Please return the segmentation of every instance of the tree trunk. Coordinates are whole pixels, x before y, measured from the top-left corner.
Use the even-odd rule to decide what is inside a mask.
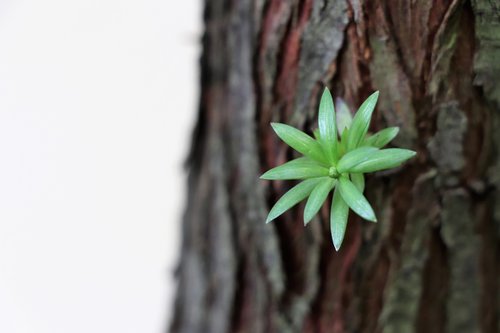
[[[202,93],[198,120],[189,161],[188,202],[183,224],[183,246],[177,275],[179,284],[171,332],[203,333],[232,332],[340,332],[449,333],[498,332],[500,324],[500,4],[493,0],[424,0],[420,1],[372,0],[207,0],[204,16],[205,28],[201,66]],[[327,204],[307,228],[302,225],[302,203],[270,224],[264,223],[269,207],[294,183],[261,181],[259,174],[295,156],[272,132],[270,121],[283,122],[310,132],[315,128],[319,96],[325,85],[354,108],[376,89],[381,93],[372,124],[372,132],[389,125],[402,128],[393,145],[418,151],[417,159],[394,171],[368,176],[366,194],[380,220],[376,225],[351,214],[341,251],[335,252],[330,235]]]

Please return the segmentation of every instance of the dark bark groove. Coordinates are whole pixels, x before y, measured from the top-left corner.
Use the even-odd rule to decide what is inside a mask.
[[[183,221],[183,244],[177,276],[179,283],[171,332],[199,333],[238,332],[379,332],[452,333],[498,332],[500,325],[500,60],[500,5],[490,0],[383,1],[343,0],[206,0],[201,77],[202,92],[198,120],[189,161],[188,205]],[[269,121],[285,122],[311,133],[315,123],[319,94],[325,84],[352,106],[359,105],[374,89],[381,92],[372,127],[374,131],[386,126],[400,126],[401,132],[394,145],[418,150],[418,158],[401,169],[369,176],[366,194],[380,218],[377,224],[368,223],[351,214],[345,240],[340,252],[335,252],[330,240],[327,207],[304,229],[301,204],[269,225],[263,224],[269,208],[294,183],[260,181],[260,173],[295,156],[271,131]]]

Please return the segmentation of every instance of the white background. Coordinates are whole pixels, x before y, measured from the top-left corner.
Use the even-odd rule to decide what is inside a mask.
[[[185,178],[181,165],[186,155],[196,112],[198,92],[197,75],[201,21],[201,1],[132,0],[0,0],[0,333],[159,332],[166,329],[174,288],[172,272],[176,264],[179,246],[180,219],[185,197]]]

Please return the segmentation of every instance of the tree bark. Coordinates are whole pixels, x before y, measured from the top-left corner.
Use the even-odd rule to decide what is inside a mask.
[[[500,322],[500,3],[492,0],[424,0],[420,1],[374,0],[206,0],[204,17],[205,27],[201,65],[202,90],[198,122],[189,159],[188,201],[183,223],[183,244],[177,276],[179,284],[171,332],[202,333],[235,332],[412,332],[439,333],[499,332]],[[302,226],[303,203],[268,225],[264,223],[269,208],[294,182],[263,182],[258,175],[296,155],[276,137],[268,123],[272,121],[284,122],[310,133],[315,128],[319,96],[325,85],[354,108],[376,89],[381,91],[371,130],[400,125],[401,131],[393,145],[418,151],[416,160],[394,171],[368,176],[366,194],[380,221],[374,225],[351,213],[342,249],[336,253],[331,242],[327,205],[307,227]]]

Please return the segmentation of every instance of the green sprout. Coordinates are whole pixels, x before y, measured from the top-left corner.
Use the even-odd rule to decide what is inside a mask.
[[[308,197],[304,210],[304,225],[307,225],[318,212],[326,200],[330,191],[334,191],[330,214],[331,235],[335,250],[339,250],[344,237],[350,208],[361,217],[369,221],[378,222],[373,209],[363,194],[365,185],[364,174],[396,167],[416,155],[412,150],[394,148],[382,149],[400,132],[398,127],[386,128],[373,135],[368,134],[369,124],[379,95],[378,91],[369,96],[356,113],[353,119],[347,106],[342,102],[337,104],[338,111],[336,116],[332,96],[326,87],[320,100],[318,119],[319,129],[314,131],[314,138],[295,128],[281,123],[271,123],[272,128],[285,143],[304,156],[290,161],[264,173],[260,179],[275,180],[303,180],[287,192],[278,200],[269,213],[266,223],[270,222],[301,201]]]

